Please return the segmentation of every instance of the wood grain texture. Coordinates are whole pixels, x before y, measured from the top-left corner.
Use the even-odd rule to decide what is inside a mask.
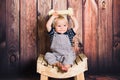
[[[40,80],[48,80],[48,76],[42,75],[41,74]]]
[[[98,12],[97,5],[95,1],[96,0],[86,0],[85,4],[84,5],[84,51],[88,58],[88,64],[90,65],[89,68],[91,69],[88,69],[92,72],[98,71],[97,70],[98,65],[97,62],[98,58],[97,57],[97,28],[98,20],[97,22],[98,18]]]
[[[85,80],[84,73],[81,73],[76,76],[75,77],[74,79],[77,80]]]
[[[49,51],[50,44],[50,40],[47,32],[46,27],[47,18],[49,18],[48,15],[49,10],[51,9],[51,4],[52,6],[51,1],[52,0],[38,0],[38,11],[40,14],[38,17],[38,54],[43,53],[44,54],[48,51]]]
[[[83,17],[82,4],[82,0],[68,0],[68,7],[69,7],[73,8],[74,14],[76,17],[78,21],[79,27],[77,31],[76,35],[73,40],[74,44],[74,48],[76,52],[80,52],[78,51],[80,50],[78,45],[80,44],[78,43],[82,43],[83,45],[83,23],[82,19]]]
[[[114,0],[113,5],[113,31],[114,29],[113,38],[114,38],[113,45],[113,64],[115,68],[114,71],[116,72],[120,72],[120,70],[118,70],[120,66],[119,61],[120,63],[120,26],[119,28],[120,24],[119,21],[120,23],[120,9],[119,11],[120,5],[120,1],[118,0]]]
[[[112,25],[112,5],[111,7],[112,3],[112,0],[99,0],[98,4],[99,6],[99,18],[98,33],[98,49],[99,63],[99,69],[101,72],[105,72],[103,71],[107,72],[111,71],[112,61],[112,32],[113,34]],[[103,3],[105,3],[105,9],[103,4]],[[103,69],[104,66],[104,71]]]
[[[84,72],[88,70],[87,63],[87,59],[86,55],[85,55],[82,53],[78,55],[80,56],[76,58],[81,58],[81,60],[79,59],[77,59],[77,65],[75,64],[71,67],[69,68],[68,72],[62,73],[64,72],[59,71],[59,70],[56,66],[52,67],[46,65],[47,62],[42,58],[45,56],[41,55],[39,56],[37,62],[37,72],[42,75],[44,75],[48,77],[61,79],[73,77],[77,76],[76,79],[77,80],[84,80]],[[80,76],[77,75],[81,74],[80,75]]]
[[[53,0],[53,4],[52,2],[53,6],[53,9],[56,10],[63,10],[67,9],[67,0]]]
[[[37,32],[36,31],[37,27],[36,25],[37,21],[36,16],[37,18],[36,11],[37,13],[36,8],[36,0],[20,0],[20,45],[21,43],[20,48],[21,52],[20,57],[21,57],[20,62],[21,67],[25,69],[26,70],[35,71],[36,60],[37,56],[37,51],[36,40],[36,36]]]
[[[6,37],[7,37],[6,41],[7,45],[6,43],[7,49],[8,63],[8,67],[9,71],[16,72],[14,71],[18,70],[19,64],[19,0],[10,0],[6,1]]]
[[[4,0],[0,0],[0,74],[5,73],[7,73],[7,64],[8,64],[6,50],[6,1]],[[6,71],[5,72],[5,70],[6,70]]]

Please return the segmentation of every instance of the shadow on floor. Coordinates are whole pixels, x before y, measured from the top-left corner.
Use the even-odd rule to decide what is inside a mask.
[[[90,74],[88,75],[89,74],[85,75],[85,80],[120,80],[120,74],[114,75],[116,74],[108,74],[110,75],[107,74],[102,75],[104,74],[100,75],[102,74],[99,75],[94,75]],[[40,78],[39,74],[35,74],[37,75],[28,75],[30,76],[26,75],[21,75],[23,76],[18,75],[14,76],[15,75],[9,76],[2,75],[4,76],[0,75],[0,80],[40,80]],[[74,80],[73,76],[72,78],[66,79],[57,79],[49,78],[49,80]]]

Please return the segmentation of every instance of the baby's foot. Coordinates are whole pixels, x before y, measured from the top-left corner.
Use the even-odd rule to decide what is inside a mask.
[[[60,70],[64,72],[67,72],[68,70],[69,69],[62,64],[63,63],[58,63],[57,65]]]
[[[67,72],[68,70],[68,68],[63,65],[61,68],[61,69],[63,72]]]

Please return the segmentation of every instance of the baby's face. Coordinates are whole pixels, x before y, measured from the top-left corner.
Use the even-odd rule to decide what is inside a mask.
[[[55,27],[55,31],[59,33],[61,33],[61,34],[66,32],[68,28],[68,22],[64,19],[60,19],[58,20],[57,21]]]

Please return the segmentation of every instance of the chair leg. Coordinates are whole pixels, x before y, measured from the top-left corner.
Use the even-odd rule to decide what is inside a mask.
[[[84,72],[81,73],[74,77],[74,80],[85,80],[84,76]]]
[[[48,76],[46,76],[41,74],[41,76],[40,80],[48,80]]]

